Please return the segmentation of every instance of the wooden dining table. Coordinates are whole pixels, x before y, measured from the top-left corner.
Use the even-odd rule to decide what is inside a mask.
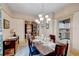
[[[33,43],[34,45],[37,49],[42,55],[46,55],[56,50],[55,49],[56,44],[52,42],[46,42],[37,40],[33,40]]]

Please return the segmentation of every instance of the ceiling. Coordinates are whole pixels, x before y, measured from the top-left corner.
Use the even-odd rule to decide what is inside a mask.
[[[15,13],[19,13],[29,15],[35,15],[35,16],[42,13],[46,14],[60,11],[61,10],[66,6],[69,4],[67,3],[7,3],[7,4],[11,11]]]

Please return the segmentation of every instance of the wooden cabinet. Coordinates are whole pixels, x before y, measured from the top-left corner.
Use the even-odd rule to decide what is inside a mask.
[[[19,42],[19,38],[17,37],[12,39],[8,39],[4,41],[3,42],[3,55],[5,56],[9,55],[7,56],[11,56],[15,54],[17,50]]]
[[[30,22],[26,21],[25,24],[25,34],[29,33],[28,32],[32,33],[32,24]]]
[[[37,33],[37,24],[34,22],[30,21],[26,21],[25,24],[25,37],[26,39],[26,35],[28,32],[32,35],[36,35]]]
[[[32,27],[32,31],[34,35],[37,35],[37,23],[33,22],[32,24],[33,26]]]

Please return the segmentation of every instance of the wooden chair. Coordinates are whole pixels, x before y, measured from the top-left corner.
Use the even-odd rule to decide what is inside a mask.
[[[66,47],[66,48],[64,56],[67,56],[68,48],[68,44],[69,46],[68,41]]]
[[[64,45],[56,45],[55,54],[57,56],[64,56],[66,46]]]
[[[29,52],[29,56],[33,55],[32,54],[32,49],[31,51],[32,44],[30,40],[30,38],[28,38],[28,42]]]
[[[55,35],[50,35],[50,39],[53,40],[54,44],[56,41]]]
[[[69,43],[65,44],[56,45],[55,49],[56,50],[44,56],[66,56],[67,54],[68,48],[68,44]]]
[[[29,39],[28,37],[28,41],[29,51],[29,56],[35,55],[39,54],[39,51],[35,48],[37,47],[33,46],[33,44],[30,37]]]

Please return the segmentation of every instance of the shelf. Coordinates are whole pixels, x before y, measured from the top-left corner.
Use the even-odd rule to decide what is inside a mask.
[[[71,30],[68,28],[59,28],[59,30]]]

